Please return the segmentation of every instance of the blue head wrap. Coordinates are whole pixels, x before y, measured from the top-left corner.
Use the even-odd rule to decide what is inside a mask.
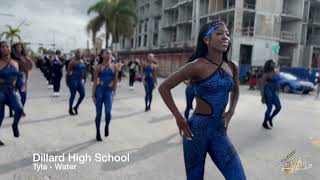
[[[205,38],[206,36],[206,38],[210,36],[215,30],[219,28],[222,23],[223,25],[223,22],[221,21],[218,22],[213,24],[204,35]]]

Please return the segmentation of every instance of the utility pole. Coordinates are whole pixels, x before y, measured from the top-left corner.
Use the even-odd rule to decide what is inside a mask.
[[[54,44],[53,48],[55,51],[55,30],[53,30],[53,44]]]

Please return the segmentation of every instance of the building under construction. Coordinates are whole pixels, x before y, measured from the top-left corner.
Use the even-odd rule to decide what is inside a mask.
[[[196,45],[197,37],[199,30],[203,24],[214,21],[223,20],[227,25],[231,34],[232,46],[231,59],[241,64],[252,65],[261,65],[268,59],[272,58],[278,60],[281,66],[296,67],[315,67],[319,65],[320,59],[320,0],[213,0],[137,0],[137,10],[138,20],[135,32],[132,38],[121,39],[118,51],[120,56],[125,59],[137,58],[141,60],[146,59],[146,53],[153,52],[159,61],[161,75],[165,76],[171,73],[186,62]]]

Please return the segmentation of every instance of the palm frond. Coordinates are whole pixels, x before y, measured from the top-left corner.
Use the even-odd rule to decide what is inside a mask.
[[[0,41],[4,35],[6,35],[7,32],[2,32],[0,35]]]
[[[106,4],[108,3],[107,0],[100,0],[100,1],[93,5],[89,7],[89,10],[88,8],[87,13],[88,15],[92,13],[93,12],[97,12],[95,13],[101,14],[103,13],[105,8],[106,8]]]
[[[96,18],[91,19],[87,25],[86,30],[88,34],[91,32],[92,32],[92,42],[95,43],[95,40],[97,32],[100,30],[104,23],[104,19],[103,16],[99,15],[95,17]]]
[[[18,39],[21,43],[21,37],[19,35],[15,34],[12,36],[18,38]]]
[[[112,34],[114,40],[117,42],[120,36],[129,36],[133,34],[134,30],[134,25],[137,20],[136,11],[135,13],[136,5],[135,7],[136,1],[134,0],[100,0],[95,4],[89,7],[87,13],[89,14],[93,12],[97,13],[98,15],[89,21],[87,25],[86,29],[88,33],[92,32],[92,33],[95,38],[96,33],[100,30],[103,25],[105,25],[106,34]]]
[[[10,33],[6,33],[6,40],[11,39],[12,35]]]

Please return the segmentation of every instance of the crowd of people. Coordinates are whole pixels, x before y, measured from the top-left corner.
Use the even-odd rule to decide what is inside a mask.
[[[31,59],[29,59],[25,50],[22,43],[15,43],[10,47],[7,42],[1,41],[0,44],[0,126],[1,126],[5,113],[5,104],[10,108],[10,116],[14,118],[13,120],[12,127],[14,137],[19,137],[20,135],[18,126],[21,116],[25,116],[24,107],[27,97],[27,92],[30,73],[33,66]],[[0,142],[0,146],[5,144],[1,141]],[[20,98],[18,97],[16,92],[19,92]]]
[[[105,136],[109,136],[109,125],[111,118],[111,113],[113,98],[116,93],[117,84],[121,82],[121,77],[124,76],[124,66],[128,66],[129,76],[129,89],[133,90],[135,80],[142,81],[145,88],[145,111],[151,110],[152,95],[157,83],[157,69],[158,65],[153,54],[149,54],[146,61],[142,62],[137,59],[131,60],[126,64],[122,61],[116,59],[113,55],[111,49],[103,49],[97,56],[87,55],[82,49],[77,49],[72,56],[63,55],[59,50],[52,52],[48,52],[36,58],[35,64],[41,71],[46,81],[49,89],[53,89],[53,97],[60,97],[60,87],[63,80],[63,73],[65,70],[65,82],[69,89],[70,93],[68,107],[68,113],[71,115],[78,115],[80,106],[86,94],[85,89],[85,84],[90,73],[92,83],[93,81],[92,94],[92,98],[96,108],[96,117],[95,119],[97,131],[96,141],[102,141],[99,128],[102,114],[102,107],[104,104],[106,122],[105,131]],[[4,116],[4,106],[7,105],[10,109],[10,116],[14,117],[14,122],[12,126],[15,138],[20,136],[18,126],[21,116],[25,116],[25,112],[23,107],[26,102],[27,96],[27,90],[30,74],[32,68],[33,62],[26,54],[22,43],[16,43],[11,47],[5,42],[1,41],[0,66],[1,67],[0,74],[0,110],[1,108],[0,127]],[[79,93],[79,98],[75,102],[76,93]],[[0,146],[5,144],[0,141]],[[20,94],[19,99],[16,92]],[[16,63],[18,67],[15,69]]]
[[[183,146],[186,172],[188,180],[203,180],[206,155],[208,153],[226,179],[246,180],[246,176],[239,157],[227,134],[228,126],[237,106],[239,95],[239,69],[236,63],[228,59],[230,44],[229,32],[224,22],[220,21],[204,25],[199,32],[196,50],[185,65],[166,79],[159,87],[160,94],[164,102],[175,117],[180,134],[183,138]],[[153,92],[157,85],[157,75],[158,63],[153,54],[148,54],[146,61],[142,62],[136,59],[131,60],[125,64],[121,61],[115,59],[111,49],[104,49],[96,56],[87,56],[78,48],[71,57],[63,56],[61,52],[57,51],[53,54],[46,54],[38,58],[36,64],[40,69],[48,84],[48,88],[53,88],[53,95],[58,98],[63,74],[63,66],[66,68],[65,80],[70,92],[68,114],[73,115],[78,115],[80,106],[86,94],[84,86],[89,73],[93,83],[91,96],[96,108],[96,115],[95,120],[97,141],[102,141],[100,130],[101,118],[104,105],[105,119],[104,136],[108,137],[110,133],[109,127],[112,117],[112,104],[117,91],[117,85],[123,75],[123,66],[127,65],[129,80],[129,89],[134,90],[134,83],[137,79],[142,81],[145,89],[145,111],[151,111]],[[0,127],[4,117],[4,106],[8,105],[14,112],[14,120],[12,126],[14,137],[20,137],[18,126],[21,116],[25,114],[23,106],[26,102],[29,77],[32,66],[31,60],[25,55],[22,44],[16,44],[10,47],[6,42],[1,41],[0,49]],[[265,104],[267,108],[262,123],[262,127],[270,130],[273,126],[273,120],[281,109],[281,103],[278,94],[279,76],[277,62],[271,59],[265,62],[264,66],[260,71],[260,80],[261,102]],[[187,103],[184,115],[180,113],[171,93],[171,90],[182,82],[187,85],[185,91]],[[190,118],[190,110],[193,109],[192,102],[196,98],[196,106]],[[76,93],[79,93],[79,97],[74,105]],[[21,95],[19,99],[16,91]],[[276,110],[271,111],[274,105]],[[5,144],[0,141],[0,146]]]

